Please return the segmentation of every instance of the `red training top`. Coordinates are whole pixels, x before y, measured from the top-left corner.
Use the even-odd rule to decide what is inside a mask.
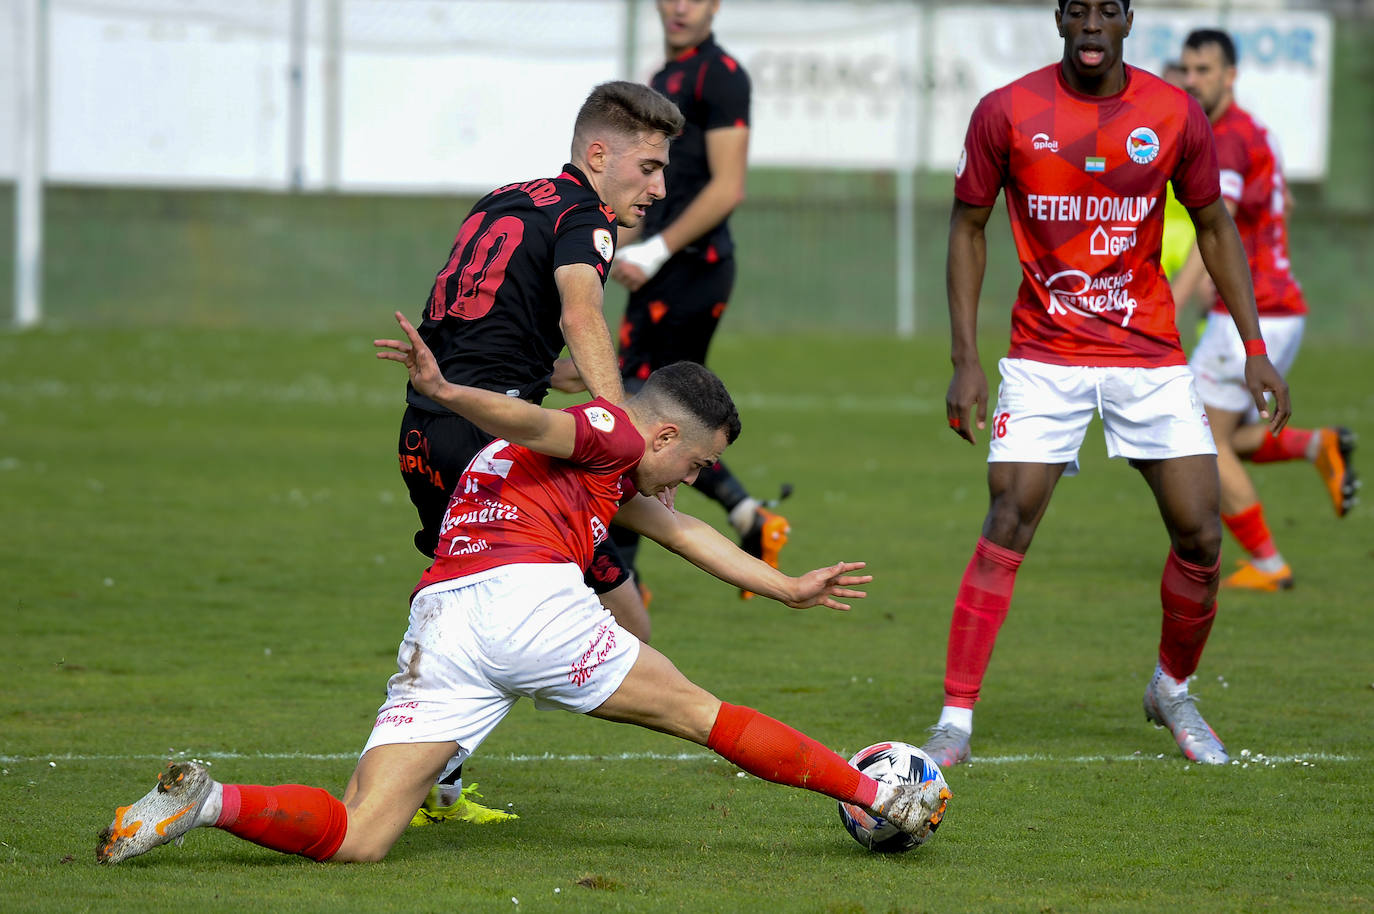
[[[1003,187],[1024,277],[1012,313],[1010,356],[1063,365],[1151,367],[1186,364],[1174,319],[1174,300],[1159,263],[1166,183],[1172,179],[1178,200],[1188,207],[1208,206],[1219,196],[1218,169],[1211,127],[1197,101],[1149,73],[1127,65],[1124,90],[1109,97],[1085,96],[1069,87],[1055,62],[984,96],[972,115],[956,175],[956,198],[972,206],[991,206]]]
[[[1213,126],[1220,170],[1221,196],[1236,205],[1235,221],[1250,267],[1258,312],[1264,316],[1289,316],[1306,314],[1307,307],[1300,287],[1292,275],[1288,257],[1285,192],[1286,184],[1277,147],[1269,131],[1233,102]],[[1226,311],[1222,300],[1218,296],[1213,310]]]
[[[459,479],[443,522],[434,562],[423,574],[416,589],[514,563],[572,563],[585,570],[591,565],[594,546],[608,536],[608,524],[620,505],[636,493],[632,481],[622,477],[639,463],[645,450],[642,436],[619,407],[601,398],[565,410],[576,419],[575,449],[569,459],[554,458],[498,438],[475,456]]]

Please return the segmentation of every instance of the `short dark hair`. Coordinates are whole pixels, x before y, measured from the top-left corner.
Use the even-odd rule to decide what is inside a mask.
[[[1198,50],[1209,44],[1216,44],[1220,47],[1226,66],[1236,66],[1238,58],[1237,52],[1234,42],[1227,32],[1219,29],[1204,28],[1194,30],[1188,34],[1184,41],[1184,46],[1193,50]]]
[[[1067,4],[1071,0],[1058,0],[1058,8],[1061,13],[1064,11]],[[1125,11],[1129,11],[1131,0],[1117,0],[1121,5]]]
[[[633,399],[639,403],[656,418],[665,419],[685,413],[709,431],[725,430],[728,444],[735,441],[741,430],[741,422],[734,402],[721,380],[708,369],[695,362],[679,361],[653,371]]]
[[[661,133],[670,138],[678,136],[683,129],[686,120],[675,104],[659,92],[646,85],[627,81],[611,81],[595,87],[584,102],[577,116],[574,127],[574,143],[588,141],[587,133],[599,129],[609,129],[622,134],[633,135],[641,132]]]

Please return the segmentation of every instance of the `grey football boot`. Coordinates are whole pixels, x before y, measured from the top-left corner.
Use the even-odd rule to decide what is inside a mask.
[[[944,816],[948,802],[952,795],[948,787],[932,780],[916,784],[901,784],[893,785],[880,782],[878,796],[870,812],[896,826],[914,839],[917,846],[927,841]]]
[[[941,724],[930,728],[931,735],[921,748],[942,770],[969,760],[971,734],[951,724]]]
[[[1162,672],[1158,667],[1144,693],[1143,704],[1146,719],[1158,726],[1169,728],[1186,758],[1199,763],[1222,765],[1230,760],[1223,744],[1196,708],[1196,698],[1186,693],[1174,697],[1161,681]]]
[[[159,773],[156,787],[132,805],[117,808],[113,822],[100,834],[96,851],[97,863],[112,864],[144,853],[155,847],[175,841],[179,844],[186,833],[197,824],[199,815],[215,784],[204,766],[194,761],[173,761]]]

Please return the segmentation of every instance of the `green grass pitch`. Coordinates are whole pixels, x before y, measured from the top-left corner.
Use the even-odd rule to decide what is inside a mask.
[[[384,690],[421,562],[410,546],[412,515],[392,457],[402,381],[397,366],[373,362],[369,337],[394,332],[383,306],[365,333],[234,328],[61,329],[0,336],[0,670],[0,910],[526,911],[1085,912],[1120,911],[1362,911],[1374,908],[1374,616],[1370,606],[1374,507],[1336,521],[1310,467],[1272,464],[1255,470],[1277,538],[1297,573],[1297,589],[1278,595],[1226,595],[1193,690],[1239,763],[1216,771],[1185,762],[1166,733],[1145,724],[1139,701],[1158,642],[1158,579],[1168,544],[1145,485],[1123,462],[1106,460],[1097,423],[1083,452],[1084,475],[1063,482],[1026,563],[979,705],[974,764],[947,772],[955,800],[931,844],[895,859],[866,854],[844,833],[831,800],[747,778],[700,748],[627,727],[519,707],[467,766],[489,801],[522,815],[511,825],[410,830],[383,864],[337,866],[278,856],[208,828],[113,869],[94,865],[95,838],[116,807],[144,793],[168,753],[209,758],[217,778],[246,783],[308,782],[341,792]],[[910,343],[869,336],[771,339],[725,333],[712,358],[740,402],[745,432],[726,458],[759,494],[794,483],[785,566],[799,571],[841,559],[866,559],[877,580],[851,614],[739,601],[730,588],[647,546],[643,569],[654,592],[654,643],[717,696],[779,716],[845,754],[887,737],[918,743],[938,712],[949,609],[985,509],[984,448],[963,445],[943,425],[948,350],[940,334]],[[1374,371],[1366,350],[1310,340],[1293,377],[1297,424],[1346,423],[1370,437]],[[720,510],[686,491],[679,505],[720,524]],[[991,324],[984,364],[993,371],[1003,326]]]

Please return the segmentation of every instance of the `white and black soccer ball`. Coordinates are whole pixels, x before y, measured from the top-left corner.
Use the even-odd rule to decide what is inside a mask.
[[[944,776],[933,760],[919,748],[902,742],[890,741],[875,744],[862,749],[850,758],[849,764],[878,782],[890,784],[917,784],[933,780],[943,787],[947,786]],[[844,826],[859,844],[872,851],[883,853],[898,853],[907,851],[922,843],[885,820],[874,816],[860,807],[839,801],[838,810]],[[940,823],[934,823],[931,829],[931,837]]]

